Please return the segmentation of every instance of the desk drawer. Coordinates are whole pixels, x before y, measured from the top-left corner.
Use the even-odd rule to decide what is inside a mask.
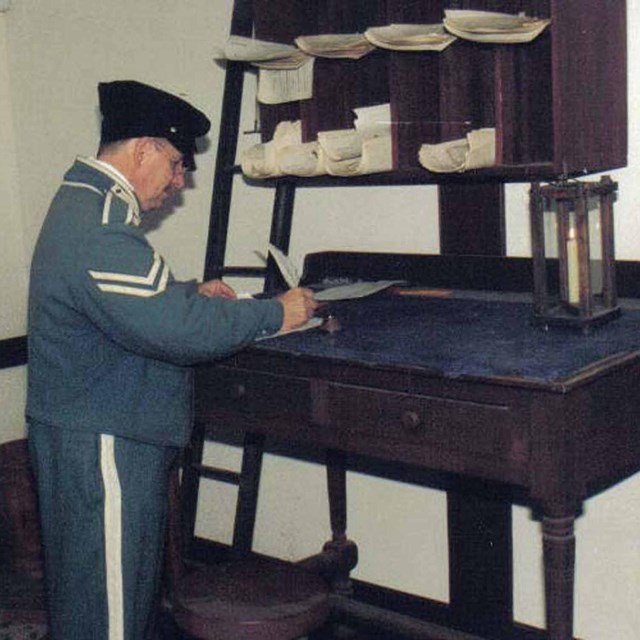
[[[330,424],[341,431],[343,436],[379,441],[381,445],[415,445],[438,450],[460,451],[504,459],[521,459],[526,455],[524,439],[509,407],[503,405],[426,396],[421,396],[339,385],[332,385],[329,390]]]
[[[217,367],[198,374],[196,385],[196,413],[201,416],[209,410],[227,409],[240,413],[266,417],[294,417],[308,419],[310,403],[310,384],[306,379],[275,375],[222,367]]]

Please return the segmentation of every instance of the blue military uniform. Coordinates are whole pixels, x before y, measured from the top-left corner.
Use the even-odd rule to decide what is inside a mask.
[[[152,637],[154,607],[161,568],[168,471],[179,448],[188,442],[191,418],[192,364],[228,354],[260,336],[276,332],[282,324],[282,305],[276,300],[230,300],[199,295],[196,282],[176,282],[165,260],[152,248],[140,227],[140,205],[127,179],[109,165],[91,158],[79,158],[66,174],[47,215],[33,256],[29,306],[29,371],[27,413],[30,442],[39,489],[52,640],[140,640]],[[136,83],[116,83],[101,90],[104,140],[129,135],[182,135],[171,140],[192,165],[193,137],[208,129],[208,120],[180,100]],[[131,94],[149,101],[149,110],[159,103],[161,112],[146,130],[142,113],[130,114],[135,105],[122,100]]]

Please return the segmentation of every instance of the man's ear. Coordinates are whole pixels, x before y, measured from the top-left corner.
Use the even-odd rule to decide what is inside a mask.
[[[136,138],[132,140],[133,145],[132,150],[132,158],[135,166],[140,168],[147,156],[152,150],[151,148],[153,144],[152,138],[146,137],[142,137],[140,138]]]

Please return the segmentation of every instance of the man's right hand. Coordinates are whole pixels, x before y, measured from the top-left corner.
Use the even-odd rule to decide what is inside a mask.
[[[282,294],[277,297],[283,306],[283,322],[280,331],[285,332],[293,330],[305,324],[313,315],[318,306],[310,289],[302,288],[293,288]]]

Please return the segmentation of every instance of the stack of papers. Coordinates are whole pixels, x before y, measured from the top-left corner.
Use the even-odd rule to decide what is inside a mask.
[[[374,48],[361,32],[352,34],[339,34],[305,35],[296,38],[295,42],[299,49],[308,54],[319,57],[332,58],[341,58],[358,59],[371,52]]]
[[[442,23],[436,24],[392,24],[381,27],[373,27],[366,30],[365,35],[366,39],[376,47],[399,51],[441,51],[451,44],[456,38],[445,30]]]
[[[512,14],[485,11],[463,10],[445,10],[444,27],[452,34],[464,39],[484,43],[523,43],[532,41],[543,31],[551,20],[528,17],[522,13]]]

